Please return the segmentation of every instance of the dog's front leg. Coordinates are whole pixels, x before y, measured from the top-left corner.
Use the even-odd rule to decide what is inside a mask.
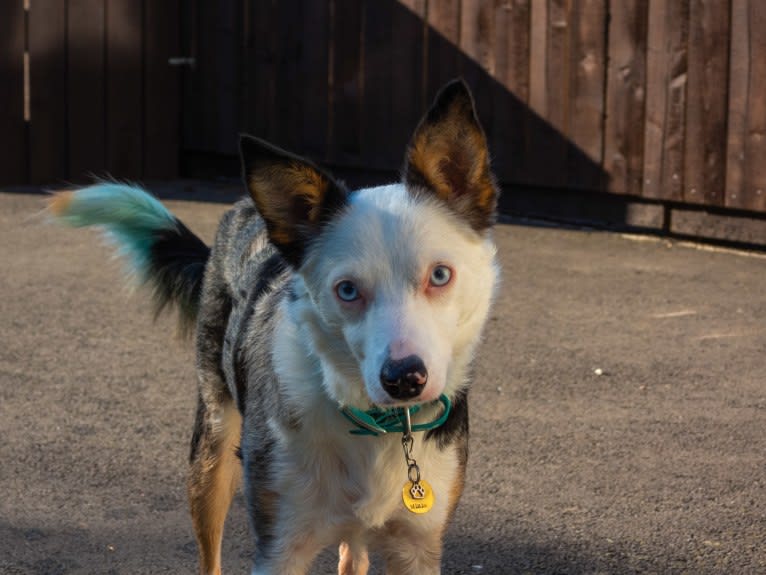
[[[339,552],[339,558],[338,571],[339,575],[366,575],[369,568],[369,559],[367,550],[365,546],[354,542],[348,543],[344,541],[340,543]]]

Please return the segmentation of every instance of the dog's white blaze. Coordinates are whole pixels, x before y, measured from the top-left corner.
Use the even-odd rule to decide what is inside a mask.
[[[410,194],[402,184],[359,190],[351,195],[350,207],[332,222],[310,249],[301,273],[313,305],[303,308],[301,320],[326,373],[330,375],[327,391],[340,403],[363,407],[372,403],[384,405],[395,402],[380,385],[380,371],[388,356],[419,355],[428,369],[428,382],[418,401],[432,401],[442,393],[453,394],[464,384],[465,370],[487,316],[497,278],[494,245],[489,237],[480,236],[437,200]],[[446,287],[427,293],[425,288],[432,269],[435,264],[445,264],[453,270],[454,277]],[[362,295],[362,303],[347,306],[335,296],[335,285],[342,280],[352,280]]]

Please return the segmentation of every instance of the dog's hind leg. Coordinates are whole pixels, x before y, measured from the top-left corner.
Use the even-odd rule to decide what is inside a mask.
[[[230,397],[211,407],[200,397],[192,443],[188,491],[194,528],[199,550],[200,572],[204,575],[218,575],[221,571],[221,546],[224,522],[233,497],[241,480],[241,463],[237,454],[241,431],[241,416]]]
[[[339,552],[339,558],[338,571],[339,575],[366,575],[369,568],[369,559],[366,547],[348,543],[344,541],[340,543]]]

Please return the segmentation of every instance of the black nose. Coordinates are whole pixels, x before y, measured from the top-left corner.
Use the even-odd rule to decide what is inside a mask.
[[[409,399],[418,396],[422,391],[426,384],[428,376],[425,365],[419,356],[413,355],[400,359],[394,360],[389,358],[383,365],[380,374],[381,383],[384,389],[393,399]]]

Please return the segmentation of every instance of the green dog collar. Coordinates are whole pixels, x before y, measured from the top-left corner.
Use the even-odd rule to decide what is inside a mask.
[[[407,410],[410,416],[420,411],[422,405],[415,405],[406,408],[398,407],[384,409],[377,407],[364,411],[347,405],[341,408],[341,413],[357,427],[348,431],[352,434],[357,435],[377,436],[389,433],[404,433],[406,430]],[[444,424],[448,417],[452,407],[449,398],[443,394],[438,398],[444,408],[440,416],[429,422],[411,425],[411,431],[424,431],[436,428]]]

